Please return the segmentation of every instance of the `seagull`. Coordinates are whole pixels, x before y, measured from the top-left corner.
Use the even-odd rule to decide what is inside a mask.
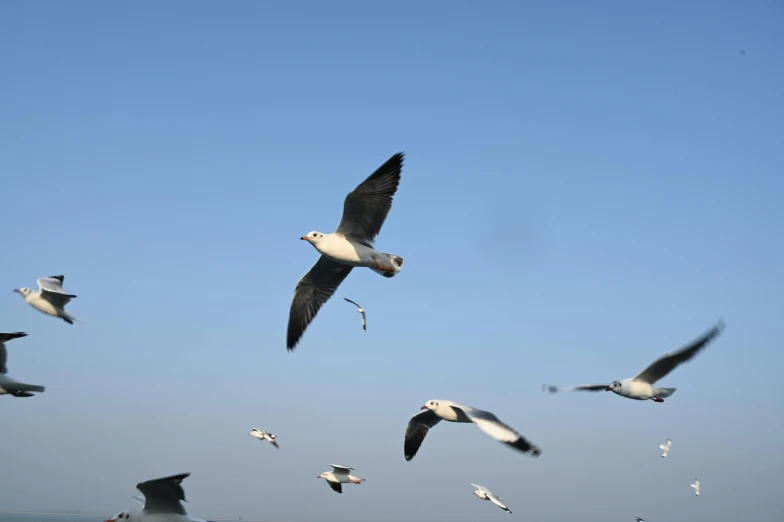
[[[700,481],[697,479],[696,478],[693,484],[691,484],[692,489],[693,487],[695,496],[699,496],[700,494]]]
[[[639,517],[635,517],[636,522],[646,522],[645,520]]]
[[[675,392],[677,388],[659,388],[653,385],[667,375],[679,365],[688,361],[724,330],[723,320],[719,323],[702,336],[685,347],[677,351],[666,354],[652,363],[636,377],[613,382],[609,384],[580,385],[569,387],[559,387],[548,385],[543,385],[543,390],[552,393],[556,393],[560,391],[611,391],[620,396],[636,400],[652,400],[660,403]]]
[[[360,307],[357,303],[347,298],[344,298],[344,300],[356,306],[357,306],[357,310],[362,316],[362,324],[363,330],[366,334],[366,317],[364,309]]]
[[[254,436],[260,440],[266,440],[270,442],[273,446],[279,449],[279,445],[276,441],[277,436],[268,432],[254,428],[253,428],[248,435]]]
[[[511,514],[512,513],[505,504],[501,502],[501,498],[497,496],[488,489],[480,485],[470,484],[478,489],[473,492],[473,494],[484,500],[489,500],[502,509],[507,512]]]
[[[321,307],[333,294],[354,267],[366,267],[387,278],[393,277],[402,270],[403,257],[377,251],[372,245],[382,226],[391,207],[393,198],[399,184],[404,153],[397,153],[345,197],[343,214],[340,224],[334,233],[311,232],[301,238],[309,243],[322,255],[310,271],[301,278],[297,284],[291,306],[287,334],[287,351],[293,351],[306,329]]]
[[[342,483],[349,483],[360,484],[366,481],[364,478],[359,478],[351,475],[350,472],[354,470],[354,468],[338,465],[330,464],[334,471],[327,471],[316,477],[319,478],[325,478],[331,489],[340,494],[342,494]]]
[[[669,453],[672,442],[668,437],[666,444],[660,445],[659,447],[662,451],[661,457],[663,458],[667,457],[668,453]]]
[[[525,453],[529,453],[536,458],[541,454],[541,450],[527,440],[513,429],[501,421],[492,413],[446,400],[430,400],[420,409],[425,410],[411,417],[407,426],[404,443],[404,457],[409,462],[416,454],[429,430],[442,420],[460,423],[475,423],[483,432],[497,440]]]
[[[143,508],[137,513],[132,513],[128,510],[122,511],[113,517],[103,522],[111,522],[211,522],[187,514],[181,502],[185,500],[185,495],[181,483],[190,473],[181,474],[142,482],[136,486],[144,495],[144,501],[135,496],[130,498],[143,504]]]
[[[74,321],[80,321],[66,312],[64,308],[76,295],[66,294],[63,288],[64,277],[62,274],[45,278],[38,278],[37,283],[40,290],[37,292],[25,287],[13,291],[20,294],[28,304],[39,311],[52,316],[61,318],[66,322],[72,325]]]
[[[15,339],[27,336],[29,334],[22,332],[16,332],[12,333],[0,333],[0,395],[10,395],[21,398],[34,396],[33,392],[44,392],[45,388],[42,386],[27,384],[19,382],[7,376],[7,351],[5,346],[5,342]]]

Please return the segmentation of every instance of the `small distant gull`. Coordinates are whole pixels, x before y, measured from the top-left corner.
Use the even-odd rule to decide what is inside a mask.
[[[497,496],[488,489],[480,485],[470,484],[478,489],[473,492],[473,494],[484,500],[489,500],[499,507],[503,510],[511,514],[512,512],[508,508],[501,500],[501,498]]]
[[[261,440],[266,440],[270,442],[273,446],[279,449],[279,445],[276,441],[277,436],[271,433],[269,433],[263,430],[259,430],[254,427],[249,434],[250,435],[255,437]]]
[[[665,444],[660,445],[659,447],[662,451],[661,457],[666,458],[670,450],[672,443],[671,439],[668,438]]]
[[[103,522],[107,522],[210,522],[187,514],[182,503],[186,499],[181,483],[190,473],[181,474],[142,482],[136,486],[144,495],[143,501],[137,497],[130,497],[134,500],[143,504],[142,510],[137,513],[131,513],[128,509]]]
[[[342,220],[334,233],[311,232],[300,238],[311,244],[322,255],[310,271],[301,278],[297,284],[291,306],[287,334],[287,350],[292,352],[308,326],[324,303],[329,299],[354,267],[366,267],[387,278],[393,277],[402,270],[403,257],[377,251],[372,244],[378,234],[391,208],[393,197],[399,185],[404,153],[397,153],[345,197]]]
[[[78,296],[65,293],[63,287],[64,275],[57,275],[46,278],[38,278],[37,283],[40,290],[36,292],[29,288],[24,287],[19,289],[14,289],[14,291],[20,294],[29,305],[43,313],[56,317],[62,318],[66,322],[72,325],[74,321],[81,321],[68,313],[63,309],[70,301]]]
[[[364,309],[359,305],[355,302],[347,298],[344,298],[344,300],[356,306],[359,313],[361,313],[362,317],[362,324],[363,330],[366,334],[366,317]]]
[[[359,478],[351,475],[350,472],[355,469],[345,466],[330,464],[334,471],[327,471],[316,477],[319,478],[325,478],[330,488],[337,493],[342,494],[342,483],[347,483],[360,484],[366,481],[364,478]]]
[[[569,387],[560,387],[549,385],[543,385],[543,390],[552,393],[556,393],[560,391],[611,391],[620,396],[636,400],[652,400],[656,402],[662,402],[676,391],[676,388],[660,388],[653,386],[657,381],[663,378],[678,366],[690,360],[702,349],[722,332],[725,327],[722,320],[717,325],[692,343],[678,351],[667,354],[658,359],[651,364],[636,377],[613,382],[609,385],[603,384],[581,385]]]
[[[699,496],[700,494],[700,481],[697,479],[696,478],[693,484],[691,484],[692,489],[693,487],[695,496]]]
[[[639,517],[635,517],[636,522],[646,522],[645,520]]]
[[[34,396],[34,392],[45,392],[45,387],[37,385],[28,384],[19,382],[7,376],[8,371],[7,366],[7,352],[5,343],[11,340],[27,336],[29,334],[22,332],[14,332],[12,333],[0,333],[0,395],[10,395],[21,398]]]
[[[512,428],[500,421],[493,413],[445,400],[430,400],[420,409],[425,410],[411,417],[407,426],[404,443],[404,457],[409,462],[416,454],[429,430],[442,420],[460,423],[475,423],[482,431],[496,440],[525,453],[529,453],[536,458],[542,453],[540,449],[528,441]]]

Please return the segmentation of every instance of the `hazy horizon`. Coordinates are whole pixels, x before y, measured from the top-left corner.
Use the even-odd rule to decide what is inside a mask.
[[[1,100],[0,169],[3,174],[0,330],[30,333],[7,344],[9,377],[47,387],[34,398],[0,397],[0,511],[60,506],[111,514],[135,507],[136,483],[183,472],[188,515],[299,522],[535,520],[717,522],[776,518],[784,457],[780,390],[784,196],[783,6],[767,0],[748,4],[594,2],[332,2],[75,2],[0,3]],[[319,257],[299,236],[337,228],[346,194],[399,150],[405,152],[402,182],[375,246],[406,259],[401,273],[390,280],[356,268],[316,316],[293,354],[286,351],[286,328],[294,286]],[[662,404],[628,400],[609,393],[542,393],[541,384],[603,383],[634,376],[656,358],[695,339],[721,318],[727,329],[699,355],[656,384],[678,390]],[[414,460],[404,461],[403,442],[407,421],[429,399],[447,399],[491,411],[543,450],[535,459],[496,442],[472,425],[440,424],[431,430]],[[66,291],[77,295],[67,310],[84,322],[72,325],[34,311],[12,290],[63,273]],[[367,481],[336,494],[318,476],[332,463],[350,466]],[[502,496],[513,516],[472,495],[474,482]],[[280,450],[247,435],[254,426],[277,434]],[[367,333],[362,332],[359,314],[343,297],[355,300],[367,311]],[[674,445],[665,460],[657,447],[669,437]],[[696,477],[703,486],[698,498],[689,486]]]

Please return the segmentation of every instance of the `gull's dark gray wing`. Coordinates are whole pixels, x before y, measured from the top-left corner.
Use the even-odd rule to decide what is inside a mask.
[[[543,387],[543,391],[547,391],[551,393],[555,393],[567,391],[588,391],[593,392],[604,391],[610,386],[607,384],[595,384],[585,385],[569,386],[561,387],[550,385],[545,384]]]
[[[185,496],[184,491],[181,485],[182,481],[190,475],[190,473],[176,475],[147,481],[137,484],[136,488],[144,494],[145,500],[143,511],[148,514],[175,514],[186,515],[186,511],[180,501],[185,501]]]
[[[690,360],[712,340],[718,336],[725,328],[722,320],[717,325],[687,346],[677,351],[665,355],[656,360],[632,380],[654,384],[673,370],[679,365]]]
[[[358,308],[362,308],[359,304],[349,299],[344,297],[344,300],[354,305]]]
[[[337,483],[331,482],[328,480],[326,480],[327,483],[333,491],[338,492],[336,493],[342,494],[342,488],[341,483]]]
[[[404,444],[404,452],[405,460],[409,461],[415,456],[430,428],[437,424],[442,420],[432,410],[425,410],[411,417],[406,428]]]
[[[338,287],[351,271],[352,267],[332,260],[322,255],[317,262],[306,275],[301,278],[297,284],[291,306],[287,335],[287,350],[292,352],[306,329],[324,303],[333,295]]]
[[[15,332],[11,333],[0,333],[0,374],[7,374],[7,351],[5,346],[5,342],[18,338],[20,338],[28,335],[27,333],[21,332]]]
[[[379,232],[391,208],[393,197],[399,185],[404,154],[402,152],[394,155],[351,192],[345,197],[343,215],[336,232],[345,236],[349,236],[367,244],[372,243]]]

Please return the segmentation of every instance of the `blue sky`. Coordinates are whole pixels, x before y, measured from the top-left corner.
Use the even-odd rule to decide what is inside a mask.
[[[2,460],[0,506],[16,509],[67,508],[113,513],[130,506],[137,481],[190,471],[185,486],[190,514],[300,521],[486,520],[510,516],[471,495],[473,481],[498,492],[515,514],[534,520],[711,520],[768,519],[780,510],[782,399],[776,383],[784,360],[781,348],[784,165],[782,5],[777,2],[350,2],[4,2],[0,8],[0,150],[2,239],[0,331],[27,331],[30,337],[9,343],[9,375],[48,388],[32,400],[0,397]],[[318,315],[293,355],[285,350],[286,323],[294,285],[318,258],[300,235],[338,226],[344,195],[398,150],[406,153],[401,185],[376,246],[406,258],[402,273],[390,280],[356,269]],[[679,391],[662,404],[631,401],[609,394],[543,394],[540,385],[603,382],[633,376],[657,357],[695,338],[723,317],[726,331],[697,358],[660,382]],[[410,463],[402,458],[405,423],[428,399],[449,399],[492,411],[544,450],[539,460],[516,454],[469,425],[438,425]],[[71,326],[35,311],[10,291],[52,274],[66,274],[65,289],[79,296],[68,309],[85,322]],[[333,463],[352,466],[367,482],[336,495],[316,477]],[[280,452],[246,436],[252,426],[278,434]],[[368,312],[368,333],[362,335],[358,314],[341,297],[357,300]],[[656,447],[668,437],[674,440],[671,456],[661,460]],[[704,494],[695,499],[688,484],[699,476]]]

